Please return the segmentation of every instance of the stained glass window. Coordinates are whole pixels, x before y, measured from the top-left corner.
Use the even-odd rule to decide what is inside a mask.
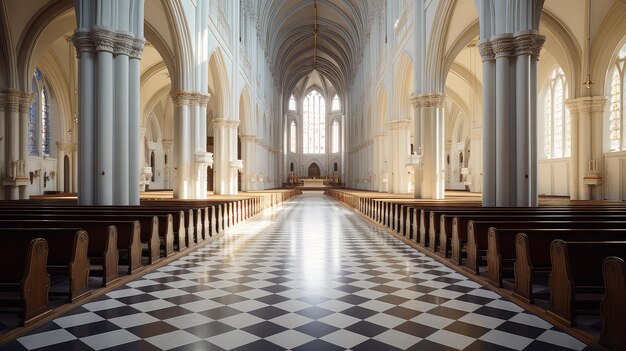
[[[609,145],[610,151],[618,151],[626,149],[626,145],[623,141],[624,124],[623,109],[624,71],[626,60],[626,45],[624,45],[618,55],[611,81],[610,113],[609,122]]]
[[[37,97],[38,96],[37,73],[33,77],[31,86],[32,92],[35,96],[29,108],[29,121],[28,142],[29,156],[38,156],[37,140],[38,122],[39,100]]]
[[[324,98],[315,90],[313,90],[305,98],[303,106],[303,153],[308,154],[321,154],[325,153],[325,127],[326,111]]]
[[[49,105],[48,94],[46,88],[44,87],[41,94],[41,148],[43,156],[50,156],[50,128]]]
[[[340,103],[338,95],[334,95],[332,102],[332,111],[336,111],[340,110]]]
[[[340,135],[339,137],[340,131],[339,124],[337,120],[334,120],[332,124],[332,146],[331,151],[332,149],[332,153],[339,153],[339,145]]]
[[[290,125],[290,152],[295,153],[297,152],[297,127],[295,121],[292,121]]]
[[[552,71],[545,95],[544,102],[544,154],[545,158],[558,158],[569,157],[571,153],[571,121],[569,112],[565,105],[568,94],[565,75],[560,67]]]

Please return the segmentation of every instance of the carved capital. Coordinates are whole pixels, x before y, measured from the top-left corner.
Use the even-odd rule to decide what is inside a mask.
[[[76,49],[77,57],[79,57],[81,53],[86,52],[94,52],[95,48],[93,44],[90,32],[76,31],[71,39]]]
[[[479,40],[477,44],[478,49],[480,53],[481,57],[483,61],[490,61],[495,59],[495,56],[491,42],[488,40]]]
[[[115,49],[116,37],[116,33],[106,29],[98,28],[91,31],[91,39],[96,50],[99,51],[104,51],[113,53]]]
[[[574,103],[577,105],[577,109],[579,113],[588,113],[603,112],[606,104],[607,98],[603,96],[595,96],[591,97],[584,97],[573,100],[568,100],[568,107],[570,107],[570,104]]]
[[[23,91],[20,95],[20,101],[19,110],[21,113],[25,113],[29,111],[30,106],[31,106],[34,95],[33,93],[23,93]]]
[[[140,59],[143,53],[143,52],[145,45],[145,39],[141,38],[135,38],[132,43],[132,47],[130,53],[130,57],[133,58]]]
[[[179,91],[174,91],[170,92],[170,96],[172,100],[174,107],[186,106],[191,105],[191,102],[194,98],[194,93],[190,91],[182,90],[177,90]]]
[[[437,93],[431,94],[423,94],[412,96],[410,100],[415,108],[440,108],[444,107],[445,97],[443,94]]]
[[[545,42],[545,36],[537,34],[535,31],[528,31],[524,32],[516,33],[516,34],[513,40],[514,50],[514,55],[527,55],[531,56],[534,60],[538,60],[540,53],[542,47]]]
[[[242,142],[254,142],[254,141],[256,137],[253,135],[239,135],[239,139],[240,138]]]
[[[125,55],[130,56],[132,51],[133,47],[134,38],[130,35],[125,33],[116,33],[114,40],[114,53],[117,55]]]
[[[491,43],[493,50],[496,59],[504,57],[509,57],[515,55],[515,45],[512,34],[502,34],[491,39]]]
[[[221,118],[217,118],[219,119],[214,119],[213,122],[214,128],[225,129],[229,128],[236,129],[239,125],[240,121],[236,120]]]

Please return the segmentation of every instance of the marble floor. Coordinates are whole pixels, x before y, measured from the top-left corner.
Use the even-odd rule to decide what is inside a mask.
[[[230,230],[226,236],[201,248],[195,252],[90,302],[10,343],[0,346],[0,350],[255,350],[435,350],[590,350],[587,346],[526,311],[406,245],[331,199],[322,195],[304,195]]]

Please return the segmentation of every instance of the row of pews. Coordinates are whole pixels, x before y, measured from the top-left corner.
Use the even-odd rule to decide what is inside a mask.
[[[281,203],[300,193],[298,189],[278,190],[248,193],[243,196],[203,200],[143,199],[140,206],[77,206],[75,199],[44,199],[0,202],[0,307],[0,314],[19,314],[20,326],[27,326],[53,311],[48,299],[54,294],[61,294],[64,302],[77,302],[93,293],[97,289],[111,286],[123,276],[135,274],[166,259],[182,255],[201,244],[224,233],[226,229]],[[55,281],[61,282],[55,287]]]
[[[445,202],[400,198],[385,194],[347,190],[329,189],[327,194],[436,255],[460,269],[470,273],[486,283],[509,292],[511,296],[526,304],[538,306],[548,316],[568,326],[576,327],[609,350],[626,350],[626,334],[624,328],[626,319],[626,204],[612,203],[555,205],[532,208],[484,208],[476,201],[453,199]],[[598,315],[602,326],[599,335],[577,323],[577,318]],[[546,288],[541,291],[542,283]]]

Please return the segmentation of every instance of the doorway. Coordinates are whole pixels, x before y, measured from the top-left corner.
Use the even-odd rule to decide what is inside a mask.
[[[308,171],[308,177],[312,178],[317,177],[315,178],[319,178],[321,173],[320,168],[316,163],[313,163],[309,166]]]

